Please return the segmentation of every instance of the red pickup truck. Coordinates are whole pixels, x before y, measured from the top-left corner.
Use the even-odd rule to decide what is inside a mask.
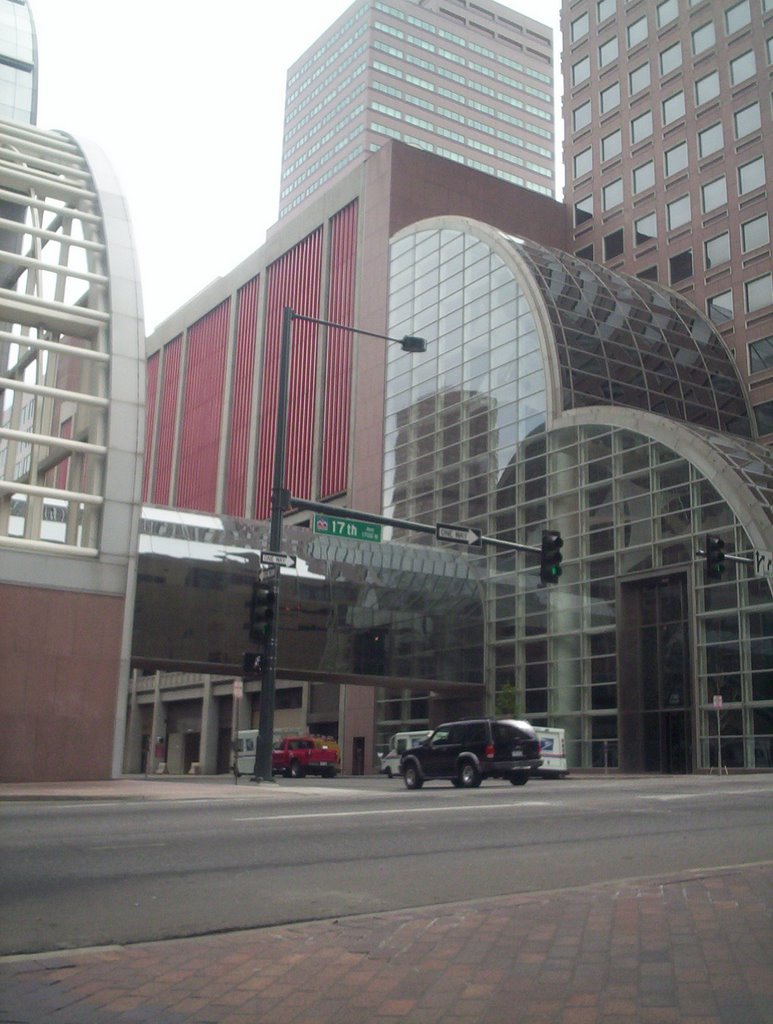
[[[327,778],[335,778],[337,771],[337,755],[335,750],[324,745],[318,745],[312,737],[285,737],[274,741],[272,752],[272,769],[275,774],[283,774],[288,777],[301,778],[307,774],[318,774]]]

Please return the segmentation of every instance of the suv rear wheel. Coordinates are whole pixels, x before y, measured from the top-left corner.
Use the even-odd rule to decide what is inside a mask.
[[[510,782],[514,785],[525,785],[527,782],[529,777],[529,773],[524,771],[519,771],[513,773],[510,777]]]
[[[458,777],[458,783],[461,788],[475,788],[479,786],[481,782],[481,777],[480,773],[475,765],[472,761],[466,760],[459,766]]]
[[[422,787],[424,781],[419,768],[415,762],[409,762],[404,766],[403,773],[404,783],[407,789],[418,789]]]

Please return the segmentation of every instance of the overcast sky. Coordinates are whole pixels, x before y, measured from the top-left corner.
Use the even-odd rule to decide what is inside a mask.
[[[350,6],[351,0],[159,0],[29,0],[37,30],[39,62],[38,126],[45,129],[61,129],[99,145],[111,162],[128,200],[141,269],[147,332],[217,276],[227,272],[264,242],[266,229],[277,220],[286,70],[333,20]],[[502,0],[507,5],[554,28],[554,47],[559,39],[558,0]]]

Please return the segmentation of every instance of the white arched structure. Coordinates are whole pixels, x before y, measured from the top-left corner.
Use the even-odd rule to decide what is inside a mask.
[[[0,778],[102,778],[119,772],[134,587],[144,430],[144,336],[140,283],[126,205],[108,163],[99,151],[64,135],[0,121],[0,615],[15,625],[0,638],[2,716],[0,720]]]

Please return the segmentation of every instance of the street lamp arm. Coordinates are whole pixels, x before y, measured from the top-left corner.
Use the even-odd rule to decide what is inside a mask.
[[[291,320],[298,320],[342,330],[346,332],[398,343],[402,346],[405,351],[414,352],[426,352],[427,344],[426,339],[414,336],[405,336],[400,339],[387,336],[381,333],[373,332],[356,327],[298,313],[288,307]]]

